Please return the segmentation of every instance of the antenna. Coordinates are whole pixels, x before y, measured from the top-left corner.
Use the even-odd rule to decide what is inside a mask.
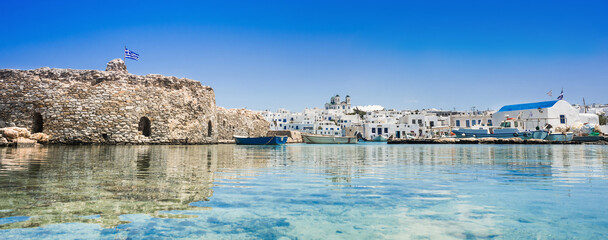
[[[587,113],[588,107],[586,104],[584,97],[583,98],[583,103],[584,113]]]

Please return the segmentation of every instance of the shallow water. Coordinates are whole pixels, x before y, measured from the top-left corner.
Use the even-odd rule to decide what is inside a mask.
[[[0,148],[0,238],[13,239],[43,238],[48,239],[95,238],[116,239],[169,238],[222,239],[384,239],[531,239],[602,239],[608,236],[608,147],[577,145],[397,145],[375,144],[341,145],[309,145],[297,144],[284,146],[246,146],[224,145],[196,146],[55,146],[31,148]]]

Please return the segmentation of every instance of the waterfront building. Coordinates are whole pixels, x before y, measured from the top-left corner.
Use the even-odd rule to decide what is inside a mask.
[[[315,123],[316,134],[326,135],[339,136],[343,136],[343,129],[334,121],[323,120]]]
[[[540,103],[509,105],[502,108],[499,112],[488,110],[484,111],[474,110],[467,112],[463,112],[432,109],[414,110],[416,111],[406,110],[386,109],[378,105],[359,106],[351,107],[349,95],[346,101],[340,102],[340,97],[336,95],[322,108],[307,108],[300,112],[293,112],[283,109],[273,112],[267,110],[259,113],[270,123],[271,130],[284,130],[299,131],[305,133],[338,136],[357,136],[367,139],[372,139],[378,136],[389,138],[427,137],[449,136],[451,129],[459,128],[469,128],[493,126],[498,126],[507,116],[524,119],[528,129],[543,127],[548,123],[554,127],[560,124],[565,124],[569,126],[576,122],[587,123],[598,123],[597,112],[603,112],[602,107],[608,107],[608,105],[597,105],[592,108],[588,106],[587,111],[592,113],[579,113],[580,108],[574,107],[564,101],[549,101],[549,103]]]
[[[346,101],[340,101],[340,96],[336,95],[326,104],[324,109],[314,108],[307,108],[302,112],[293,112],[283,109],[273,112],[267,110],[259,113],[271,124],[271,130],[287,130],[326,135],[339,136],[350,136],[357,135],[363,138],[370,139],[379,136],[383,136],[387,138],[426,137],[445,135],[449,132],[449,116],[434,113],[441,110],[433,109],[429,111],[416,111],[388,109],[378,105],[358,106],[353,108],[350,104],[350,96],[347,96]]]
[[[560,125],[571,126],[577,123],[584,123],[599,124],[599,119],[596,114],[582,113],[564,100],[553,100],[553,101],[508,105],[502,107],[502,108],[492,115],[492,120],[497,124],[509,118],[514,118],[522,120],[525,129],[545,128],[549,124],[553,127]]]
[[[378,136],[382,136],[388,138],[407,138],[407,136],[415,137],[420,136],[424,133],[429,133],[425,131],[421,132],[419,131],[425,128],[420,128],[417,124],[395,123],[364,123],[361,130],[362,136],[367,139],[372,139]]]
[[[456,113],[450,116],[450,121],[449,126],[453,128],[466,128],[478,126],[492,126],[495,124],[492,119],[493,111],[474,111],[472,112],[466,112]],[[500,122],[496,123],[500,125]]]

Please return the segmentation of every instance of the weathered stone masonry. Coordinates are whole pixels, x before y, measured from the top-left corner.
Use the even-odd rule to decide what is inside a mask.
[[[33,70],[0,70],[0,127],[15,125],[28,128],[33,132],[41,131],[49,135],[51,143],[106,143],[110,144],[129,143],[179,143],[188,144],[211,143],[231,139],[233,134],[264,135],[269,124],[258,115],[245,110],[227,110],[216,107],[213,89],[193,80],[152,74],[143,76],[130,74],[120,68],[116,69],[115,65],[125,64],[120,60],[114,60],[108,64],[108,71],[59,69],[42,68]],[[231,128],[221,128],[227,125]]]

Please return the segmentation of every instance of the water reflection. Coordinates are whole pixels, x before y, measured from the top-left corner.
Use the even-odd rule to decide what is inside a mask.
[[[354,177],[370,174],[377,167],[395,166],[406,169],[410,166],[423,166],[428,170],[444,169],[449,170],[470,168],[466,166],[480,167],[487,169],[504,171],[503,176],[518,179],[525,177],[550,177],[558,174],[561,178],[563,173],[582,168],[589,170],[594,174],[586,176],[606,178],[608,148],[604,146],[558,145],[540,145],[536,146],[516,145],[407,145],[394,146],[373,144],[375,145],[343,146],[329,146],[319,147],[303,145],[290,146],[286,157],[291,165],[306,165],[345,181]],[[277,166],[271,161],[270,166]]]
[[[157,237],[178,225],[172,221],[160,222],[153,219],[198,217],[179,222],[180,233],[162,236],[194,238],[204,235],[209,238],[253,238],[279,238],[283,236],[309,238],[435,238],[529,238],[528,232],[543,227],[558,229],[552,219],[573,218],[595,214],[608,192],[603,184],[607,178],[608,148],[604,146],[533,145],[388,145],[370,144],[348,145],[311,145],[298,144],[283,146],[244,146],[228,145],[194,146],[57,146],[31,148],[0,148],[0,228],[20,228],[72,222],[96,223],[106,228],[119,225],[131,228],[149,228],[149,223],[163,230],[144,236],[131,231],[137,237]],[[578,219],[581,231],[599,232],[583,219]],[[509,235],[508,227],[522,229],[523,235]],[[138,219],[128,214],[138,214],[155,217]],[[545,196],[553,196],[553,203]],[[127,224],[126,220],[139,221]],[[563,211],[574,208],[575,212]]]
[[[188,203],[205,200],[212,196],[213,175],[217,164],[217,146],[85,146],[77,147],[67,146],[13,149],[9,148],[0,149],[1,167],[0,183],[2,187],[0,206],[0,217],[17,216],[34,216],[27,221],[1,225],[2,228],[31,227],[52,223],[73,222],[91,222],[98,223],[105,227],[115,226],[121,223],[119,216],[124,214],[139,213],[161,216],[159,211],[189,209]],[[82,218],[91,215],[99,215],[99,218]],[[206,161],[201,161],[201,156],[209,156]]]

